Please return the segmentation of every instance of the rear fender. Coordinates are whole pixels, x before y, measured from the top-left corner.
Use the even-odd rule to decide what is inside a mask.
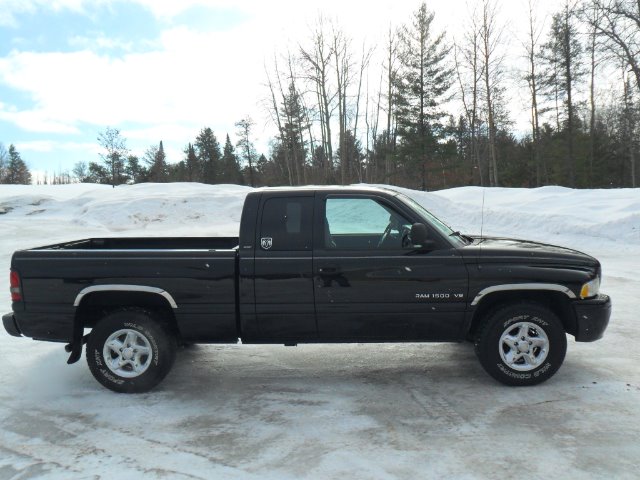
[[[84,329],[93,327],[107,312],[117,309],[132,307],[142,308],[158,312],[172,332],[179,336],[179,332],[174,313],[178,307],[172,296],[166,291],[156,287],[136,285],[95,285],[86,288],[79,292],[74,302],[76,309],[73,328],[73,340],[65,348],[70,354],[67,364],[77,363],[82,354],[82,345],[87,342],[88,335],[84,335]]]

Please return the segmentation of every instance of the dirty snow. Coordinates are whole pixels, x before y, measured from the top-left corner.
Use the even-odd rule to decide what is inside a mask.
[[[570,341],[565,364],[551,381],[533,388],[513,389],[496,383],[482,371],[469,344],[309,345],[287,348],[280,346],[197,346],[181,351],[171,374],[154,393],[132,396],[112,394],[93,380],[84,361],[68,367],[62,346],[0,335],[0,479],[147,478],[299,479],[488,478],[520,476],[531,478],[638,478],[640,469],[640,350],[634,348],[639,337],[640,189],[574,190],[558,187],[531,189],[486,189],[468,187],[429,193],[402,190],[458,230],[479,234],[484,210],[483,233],[541,240],[585,251],[602,260],[604,275],[602,290],[614,298],[613,318],[603,340],[587,345]],[[0,271],[8,271],[11,253],[17,249],[94,236],[236,235],[246,187],[184,184],[148,185],[115,187],[89,185],[49,186],[0,186]],[[8,278],[0,281],[0,313],[9,311]]]

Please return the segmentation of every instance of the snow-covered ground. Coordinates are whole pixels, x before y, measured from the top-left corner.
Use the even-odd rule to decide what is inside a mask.
[[[556,478],[638,478],[640,474],[640,351],[640,316],[640,189],[574,190],[558,187],[531,189],[485,189],[471,187],[428,193],[402,190],[455,228],[468,233],[480,233],[484,192],[484,234],[535,239],[583,250],[602,260],[604,275],[602,290],[613,297],[614,311],[605,339],[591,344],[570,343],[565,364],[551,381],[533,388],[507,388],[485,375],[468,344],[437,344],[258,346],[197,346],[180,352],[173,371],[158,389],[148,394],[132,396],[112,394],[93,380],[84,361],[68,367],[62,346],[0,335],[0,478],[140,478],[296,479],[301,478],[494,478],[499,477]],[[172,184],[111,187],[91,185],[47,186],[0,186],[0,272],[7,272],[13,250],[93,236],[236,235],[246,187]],[[8,275],[0,283],[0,313],[9,312]]]

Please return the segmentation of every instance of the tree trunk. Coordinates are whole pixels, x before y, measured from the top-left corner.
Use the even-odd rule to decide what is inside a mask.
[[[390,29],[389,34],[389,43],[387,63],[388,67],[387,90],[387,126],[385,138],[385,151],[384,174],[385,183],[393,184],[392,175],[392,128],[393,94],[393,86],[394,76],[393,69],[395,52],[393,35]]]
[[[595,141],[595,127],[596,115],[595,92],[595,79],[596,61],[595,57],[596,39],[596,34],[595,30],[591,32],[590,53],[590,94],[589,98],[590,102],[590,111],[589,134],[590,138],[589,151],[589,186],[593,188],[594,178]]]
[[[496,142],[496,137],[494,111],[494,106],[492,100],[492,85],[490,71],[492,48],[491,44],[493,33],[491,23],[494,21],[487,1],[485,1],[483,12],[483,43],[484,49],[483,53],[484,59],[484,78],[488,120],[489,152],[489,176],[490,186],[498,186],[498,180]]]
[[[425,49],[426,37],[426,32],[421,29],[420,36],[420,110],[419,117],[420,137],[421,147],[422,179],[421,190],[426,191],[427,182],[426,175],[426,170],[428,158],[427,146],[426,129],[425,102],[425,72],[426,53]]]
[[[533,154],[536,176],[536,182],[535,184],[538,188],[541,184],[542,169],[541,166],[541,152],[539,124],[538,97],[537,73],[535,60],[536,58],[536,36],[533,13],[533,3],[529,0],[529,43],[528,48],[529,70],[529,82],[531,94],[532,135]]]
[[[569,19],[568,5],[565,11],[565,24],[564,37],[566,57],[564,60],[565,66],[565,77],[567,88],[567,103],[568,123],[567,127],[568,143],[568,155],[567,159],[568,177],[569,186],[574,189],[575,183],[574,137],[573,133],[574,129],[574,115],[572,99],[572,91],[573,77],[571,69],[572,53],[570,40]]]

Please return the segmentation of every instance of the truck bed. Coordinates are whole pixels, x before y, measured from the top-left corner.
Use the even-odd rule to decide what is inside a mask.
[[[239,243],[239,237],[122,237],[120,238],[91,238],[56,244],[35,248],[32,250],[227,250],[236,248]]]
[[[167,292],[167,308],[172,307],[173,314],[184,339],[208,342],[237,341],[236,308],[236,269],[238,237],[182,237],[130,238],[92,238],[17,251],[12,257],[12,269],[20,273],[26,303],[14,305],[15,314],[25,335],[39,339],[68,342],[72,340],[74,319],[77,313],[76,307],[92,310],[87,317],[95,317],[100,311],[113,305],[130,305],[141,300],[140,289]],[[111,296],[94,297],[91,292],[96,288],[108,288],[115,289]],[[145,306],[150,309],[159,296],[149,294],[145,299],[152,301]]]

